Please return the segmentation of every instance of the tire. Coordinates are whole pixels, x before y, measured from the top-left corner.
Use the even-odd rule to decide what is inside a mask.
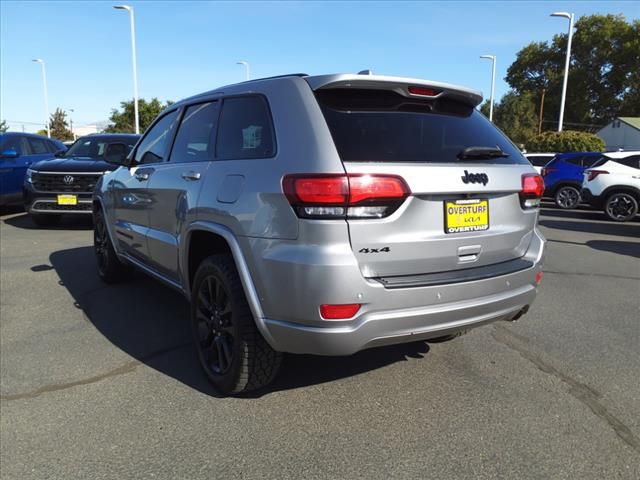
[[[610,195],[605,202],[604,211],[608,218],[614,221],[625,222],[633,219],[638,212],[638,200],[632,194],[625,192],[618,192]]]
[[[98,274],[102,281],[108,284],[119,283],[131,277],[131,267],[121,262],[115,251],[107,231],[105,220],[102,211],[98,210],[94,215],[94,251],[96,258]]]
[[[282,358],[282,354],[273,350],[258,331],[245,296],[243,288],[232,257],[228,255],[213,255],[202,261],[195,275],[191,297],[191,326],[199,362],[212,385],[222,394],[237,394],[261,388],[272,382],[278,371]]]
[[[566,185],[561,187],[556,191],[554,195],[554,199],[556,206],[562,209],[572,209],[577,207],[581,200],[580,192],[575,186]]]
[[[61,216],[54,214],[30,214],[31,219],[37,226],[42,227],[47,227],[56,226],[60,222]]]
[[[456,333],[433,338],[429,339],[426,339],[427,343],[442,343],[451,341],[467,333],[467,329],[462,331],[456,332]]]

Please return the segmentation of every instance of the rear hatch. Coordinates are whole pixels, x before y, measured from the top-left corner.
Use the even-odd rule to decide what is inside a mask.
[[[347,175],[370,174],[402,176],[410,190],[410,195],[393,213],[383,218],[347,218],[352,248],[364,277],[382,277],[416,275],[451,271],[502,263],[522,257],[530,244],[537,219],[536,208],[524,208],[522,199],[523,175],[535,174],[530,164],[509,140],[475,109],[482,97],[478,93],[445,85],[385,77],[350,76],[332,80],[312,76],[309,80],[324,115]]]

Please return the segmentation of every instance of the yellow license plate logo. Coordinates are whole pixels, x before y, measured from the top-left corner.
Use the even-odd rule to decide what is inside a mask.
[[[77,205],[77,196],[75,195],[58,195],[57,197],[57,201],[58,205]]]
[[[466,200],[445,201],[445,233],[456,233],[482,231],[489,229],[489,209],[488,200],[480,199],[464,199]]]

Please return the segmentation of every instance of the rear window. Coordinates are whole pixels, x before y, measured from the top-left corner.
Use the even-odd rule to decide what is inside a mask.
[[[344,162],[408,162],[441,163],[461,162],[457,155],[467,147],[498,147],[510,156],[501,158],[463,161],[496,164],[528,164],[527,160],[513,144],[481,114],[472,107],[458,102],[446,99],[428,100],[408,98],[387,90],[332,89],[316,91],[316,97],[321,107],[340,157]]]

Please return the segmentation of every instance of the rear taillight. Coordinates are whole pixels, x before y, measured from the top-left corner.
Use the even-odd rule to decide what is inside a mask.
[[[296,174],[283,177],[283,190],[290,203],[298,215],[303,218],[380,218],[388,216],[396,210],[411,193],[405,181],[400,177],[395,175],[361,174],[332,174],[328,175]]]
[[[542,177],[537,174],[524,174],[522,177],[522,188],[520,195],[521,206],[526,209],[540,206],[540,200],[544,191],[544,183]]]
[[[600,170],[588,170],[587,173],[587,181],[591,181],[595,179],[598,175],[603,174],[609,174],[609,172],[608,171]]]
[[[543,177],[547,176],[551,173],[558,170],[557,168],[547,167],[543,167],[541,170],[541,174]]]

